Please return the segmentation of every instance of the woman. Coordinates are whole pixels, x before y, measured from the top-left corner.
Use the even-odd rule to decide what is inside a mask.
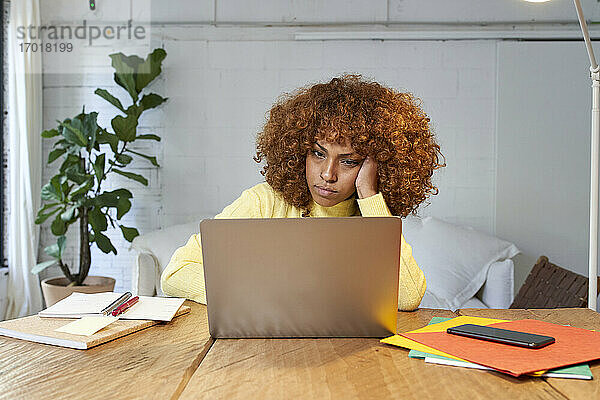
[[[440,162],[440,150],[429,127],[429,120],[410,93],[399,93],[374,82],[369,82],[356,75],[347,75],[328,82],[301,89],[295,93],[283,96],[271,109],[269,119],[257,139],[257,162],[266,161],[262,173],[267,181],[247,190],[214,218],[279,218],[367,216],[405,216],[414,211],[431,194],[438,194],[431,181],[432,171],[443,166]],[[161,277],[161,287],[165,294],[189,299],[206,304],[200,235],[195,233],[187,244],[176,251]],[[400,310],[411,310],[418,307],[426,287],[425,278],[412,256],[412,250],[402,236],[400,278],[398,302]]]

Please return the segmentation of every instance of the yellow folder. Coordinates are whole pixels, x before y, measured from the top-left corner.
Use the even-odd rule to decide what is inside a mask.
[[[425,332],[445,332],[448,328],[466,324],[488,325],[500,322],[506,322],[506,320],[466,316],[460,316],[444,322],[425,326],[425,327],[410,331],[410,333]],[[383,343],[389,344],[405,348],[459,360],[466,361],[446,353],[399,335],[395,335],[379,340]]]

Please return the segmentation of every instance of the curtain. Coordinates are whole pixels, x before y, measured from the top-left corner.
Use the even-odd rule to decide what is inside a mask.
[[[42,65],[41,52],[22,52],[20,45],[25,40],[17,38],[17,27],[40,26],[40,9],[39,0],[12,0],[10,7],[8,38],[8,111],[8,145],[10,149],[8,156],[9,201],[8,208],[8,263],[9,269],[7,318],[29,315],[38,312],[42,307],[42,299],[38,277],[29,271],[37,262],[37,255],[40,227],[33,222],[40,204],[42,157],[42,144],[40,134],[42,130]]]

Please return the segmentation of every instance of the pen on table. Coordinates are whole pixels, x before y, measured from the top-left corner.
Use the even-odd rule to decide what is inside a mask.
[[[122,304],[113,311],[112,312],[112,316],[117,316],[124,313],[139,301],[139,297],[135,296],[129,300],[125,303]]]
[[[109,315],[111,312],[122,304],[126,302],[132,296],[132,292],[126,292],[113,302],[102,310],[101,313],[103,315]]]

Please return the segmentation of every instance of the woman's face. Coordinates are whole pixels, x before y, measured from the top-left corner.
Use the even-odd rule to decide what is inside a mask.
[[[313,149],[308,152],[306,159],[306,173],[307,183],[313,200],[318,204],[325,207],[330,207],[339,203],[347,199],[355,193],[355,182],[363,160],[352,148],[347,141],[342,145],[323,140],[319,140],[313,145]]]

